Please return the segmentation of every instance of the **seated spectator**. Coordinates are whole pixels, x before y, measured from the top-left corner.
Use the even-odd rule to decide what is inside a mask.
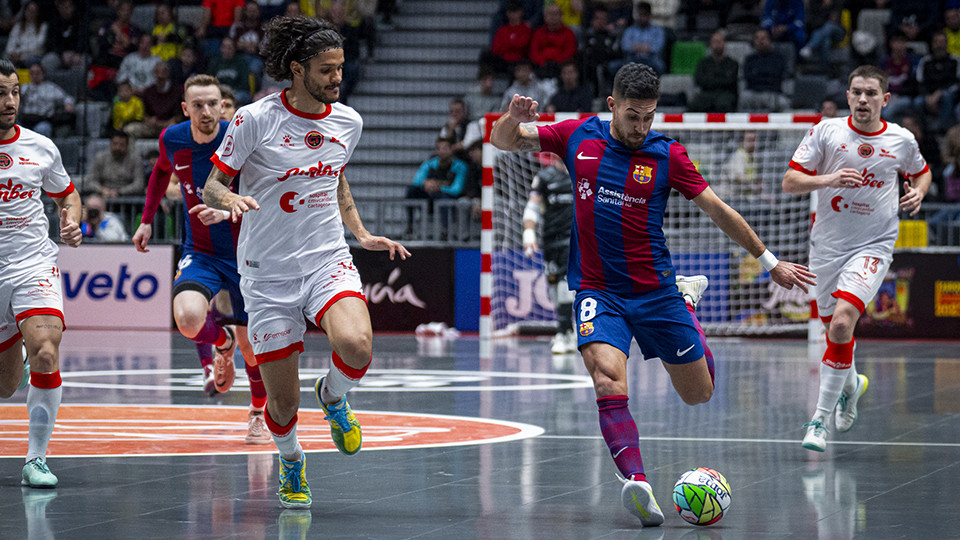
[[[115,18],[106,22],[100,29],[98,33],[98,56],[94,60],[95,65],[113,69],[117,69],[127,55],[136,52],[141,31],[131,23],[133,11],[133,0],[121,0],[118,6]]]
[[[579,40],[584,21],[585,4],[584,0],[552,0],[561,9],[561,23],[573,31]]]
[[[820,112],[822,118],[833,118],[838,116],[838,107],[837,102],[832,99],[826,99],[821,103]]]
[[[881,60],[880,67],[888,77],[888,90],[891,95],[890,100],[882,112],[882,118],[887,119],[896,119],[906,110],[912,106],[913,98],[917,93],[916,69],[920,59],[907,46],[907,37],[901,33],[896,33],[888,38],[889,53]]]
[[[779,52],[773,49],[769,32],[763,29],[758,29],[754,34],[752,43],[754,51],[744,59],[744,74],[745,88],[740,96],[740,110],[752,112],[756,111],[773,112],[785,110],[789,106],[789,101],[782,91],[783,80],[788,77],[786,61]]]
[[[522,12],[521,16],[521,20],[526,21],[532,29],[541,25],[543,21],[543,11],[545,3],[541,0],[516,0],[520,4]],[[514,0],[499,0],[497,10],[491,18],[490,34],[491,38],[495,35],[496,31],[508,21],[507,12],[507,8]]]
[[[173,83],[170,76],[169,68],[165,62],[159,62],[154,69],[155,83],[146,89],[143,94],[144,107],[145,111],[144,124],[148,129],[134,136],[138,138],[150,138],[157,137],[163,129],[182,120],[181,103],[183,96],[182,87]]]
[[[608,66],[608,72],[614,74],[625,64],[633,62],[644,64],[650,66],[659,74],[664,73],[665,65],[663,54],[666,43],[666,33],[664,28],[651,24],[651,5],[647,2],[639,2],[634,10],[634,24],[625,29],[621,38],[620,46],[624,59],[615,60]]]
[[[452,145],[452,150],[460,160],[466,158],[463,142],[469,120],[465,103],[461,98],[452,98],[449,103],[449,112],[448,119],[442,127],[439,134],[439,138],[451,141]]]
[[[734,207],[739,207],[742,202],[756,199],[762,192],[761,168],[756,155],[757,143],[757,132],[750,130],[743,133],[740,146],[732,153],[723,166],[722,182],[711,186],[724,201],[729,200]]]
[[[584,82],[593,89],[595,97],[609,94],[608,88],[612,79],[606,67],[619,56],[617,35],[613,30],[609,18],[609,13],[605,6],[600,4],[595,7],[589,28],[585,30],[582,37],[580,50],[581,66]]]
[[[939,146],[927,127],[922,114],[914,112],[908,112],[899,121],[900,125],[912,133],[917,141],[918,147],[921,154],[927,162],[934,180],[934,185],[941,184],[943,168],[943,163]],[[942,186],[938,186],[937,190],[932,193],[928,192],[928,196],[931,196],[931,200],[935,200],[942,196],[942,192],[938,190]]]
[[[922,58],[917,66],[916,77],[919,89],[919,94],[914,100],[914,108],[932,115],[938,118],[937,131],[944,133],[957,122],[954,109],[958,87],[958,61],[947,50],[947,38],[945,33],[938,31],[933,34],[930,47],[930,54]]]
[[[168,64],[171,74],[171,78],[178,86],[182,86],[186,79],[193,75],[205,73],[205,61],[199,52],[195,49],[191,47],[185,47],[181,49],[179,56],[169,61]]]
[[[500,106],[500,111],[506,111],[514,94],[518,94],[523,96],[532,98],[539,103],[547,103],[554,90],[549,84],[540,81],[533,73],[533,64],[528,60],[521,60],[514,66],[514,81],[505,91],[502,98]]]
[[[248,0],[244,5],[240,18],[231,27],[229,35],[235,42],[239,55],[247,61],[250,71],[254,73],[258,79],[263,75],[264,64],[259,55],[259,49],[263,34],[261,14],[259,4],[255,1]]]
[[[238,107],[235,95],[231,89],[224,85],[220,85],[222,105],[221,108],[221,119],[229,121],[232,119],[235,114]]]
[[[561,84],[556,94],[552,96],[545,110],[550,113],[561,112],[591,112],[593,107],[593,92],[588,88],[580,83],[577,65],[572,59],[562,64],[560,75]]]
[[[145,111],[143,102],[138,96],[134,95],[132,85],[127,81],[119,81],[117,88],[117,95],[113,98],[113,102],[111,114],[111,119],[113,130],[122,131],[133,124],[143,122]]]
[[[47,137],[53,137],[55,128],[63,126],[67,127],[75,125],[74,98],[66,94],[62,88],[53,82],[46,80],[44,70],[39,63],[34,63],[29,69],[31,82],[22,85],[20,92],[21,103],[18,118],[18,123]]]
[[[953,56],[960,56],[960,8],[956,7],[951,7],[945,10],[944,15],[944,26],[943,31],[948,39],[948,52]]]
[[[186,33],[182,26],[176,21],[171,5],[167,3],[161,3],[156,6],[154,18],[155,24],[152,33],[154,44],[151,49],[151,53],[165,61],[178,57],[186,39]]]
[[[202,18],[195,32],[197,38],[217,39],[227,37],[233,24],[240,18],[244,5],[244,0],[203,0],[201,4],[203,8]]]
[[[841,24],[842,3],[836,0],[811,0],[806,13],[806,27],[809,38],[808,42],[799,50],[799,56],[814,66],[828,67],[830,63],[830,52],[833,47],[843,41],[846,31]]]
[[[483,117],[486,113],[499,111],[502,96],[494,93],[494,87],[495,81],[493,69],[488,66],[482,65],[478,68],[477,79],[477,84],[471,87],[466,93],[464,97],[464,102],[467,108],[468,116],[470,121],[476,121]]]
[[[122,62],[117,73],[117,79],[129,81],[136,94],[141,95],[146,88],[155,83],[154,67],[163,60],[152,54],[153,37],[144,33],[138,39],[138,47],[136,52],[127,55]]]
[[[17,21],[12,28],[6,42],[5,55],[18,67],[23,68],[40,61],[43,56],[48,27],[47,23],[41,21],[39,4],[35,1],[30,1],[23,8]]]
[[[46,52],[41,63],[46,71],[55,71],[61,69],[83,69],[89,53],[89,45],[73,0],[55,0],[56,13],[49,24],[45,46]]]
[[[129,138],[124,132],[114,132],[110,140],[110,148],[96,154],[85,182],[87,190],[92,191],[105,198],[129,195],[143,195],[145,191],[144,171],[141,159],[135,150],[131,148]]]
[[[938,184],[939,199],[945,202],[960,202],[960,123],[950,128],[944,137],[942,145],[941,156],[944,167],[941,180]],[[929,157],[925,153],[924,157]]]
[[[112,243],[125,243],[131,239],[119,217],[111,212],[107,212],[105,201],[101,197],[94,195],[89,195],[83,200],[81,230],[85,242]]]
[[[523,7],[519,0],[509,0],[505,6],[507,21],[497,29],[493,39],[491,49],[481,54],[480,63],[488,65],[498,73],[512,73],[514,65],[519,61],[528,57],[532,32],[530,25],[523,18]]]
[[[611,33],[618,34],[628,26],[633,19],[633,14],[634,4],[633,0],[595,0],[592,2],[594,9],[598,9],[602,8],[607,11],[610,28]]]
[[[932,1],[900,0],[890,0],[889,4],[890,14],[890,21],[887,34],[890,35],[896,32],[902,32],[906,37],[908,41],[925,41],[939,25],[940,7],[940,2]]]
[[[695,82],[700,91],[695,95],[689,107],[689,111],[700,112],[732,112],[737,110],[739,66],[737,62],[725,54],[725,35],[721,30],[713,33],[710,39],[710,54],[700,60],[697,65],[694,77]]]
[[[806,43],[804,0],[765,0],[761,21],[761,28],[768,31],[772,40],[776,42],[793,42],[795,55]]]
[[[553,4],[544,7],[544,24],[534,31],[531,38],[529,56],[535,65],[538,75],[542,78],[556,78],[559,74],[561,64],[574,58],[577,51],[577,38],[574,32],[562,22],[562,14],[560,6]]]
[[[732,2],[729,0],[681,0],[681,10],[685,15],[685,28],[688,33],[694,33],[698,30],[697,23],[699,17],[703,12],[714,11],[717,15],[717,28],[722,29],[726,28]]]
[[[360,42],[360,35],[357,27],[351,25],[347,19],[346,6],[343,2],[334,2],[330,7],[329,17],[331,22],[336,26],[343,39],[344,65],[343,63],[339,102],[346,104],[360,78],[360,59],[361,55]]]
[[[407,199],[429,199],[428,211],[432,214],[434,201],[440,199],[456,199],[461,195],[467,179],[468,171],[467,164],[453,155],[453,140],[444,138],[437,138],[435,145],[436,156],[424,162],[420,167],[407,191]],[[411,234],[413,230],[413,208],[408,214],[408,221],[407,234]],[[449,217],[445,214],[441,216],[442,226],[445,230]]]
[[[232,88],[241,102],[249,102],[251,97],[249,80],[250,72],[247,62],[236,54],[236,47],[233,38],[224,37],[220,45],[220,54],[209,61],[207,72],[217,78],[220,82]]]

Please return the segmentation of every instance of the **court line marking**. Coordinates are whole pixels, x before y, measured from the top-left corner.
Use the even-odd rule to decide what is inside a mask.
[[[799,444],[799,439],[770,439],[748,438],[709,438],[687,437],[647,437],[641,436],[640,441],[687,442],[739,443],[795,444]],[[886,441],[836,441],[830,440],[829,445],[866,446],[892,446],[915,447],[942,447],[951,448],[960,447],[960,443],[908,442]],[[542,435],[537,438],[546,439],[591,440],[603,440],[603,436],[549,435]]]

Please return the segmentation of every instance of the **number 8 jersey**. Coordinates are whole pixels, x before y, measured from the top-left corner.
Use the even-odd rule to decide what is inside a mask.
[[[869,249],[885,256],[891,256],[898,233],[899,190],[898,171],[910,180],[930,170],[912,133],[901,126],[883,121],[880,131],[868,133],[854,127],[851,116],[843,118],[826,119],[810,129],[795,152],[788,166],[807,175],[820,175],[833,173],[845,168],[857,169],[863,177],[864,185],[856,188],[841,188],[829,187],[819,189],[815,220],[811,233],[811,258],[828,259]]]

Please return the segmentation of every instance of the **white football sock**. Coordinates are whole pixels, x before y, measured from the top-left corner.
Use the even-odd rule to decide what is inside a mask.
[[[26,404],[29,416],[28,450],[26,460],[28,462],[36,458],[45,458],[48,444],[51,438],[62,396],[62,385],[52,389],[38,388],[31,384],[28,389]]]

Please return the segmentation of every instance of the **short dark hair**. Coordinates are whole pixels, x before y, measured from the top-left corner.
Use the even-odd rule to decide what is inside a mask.
[[[652,14],[652,5],[648,2],[639,2],[636,6],[638,13],[640,13],[648,15]]]
[[[456,144],[456,140],[451,136],[445,136],[439,135],[436,139],[435,143],[442,143],[440,142],[446,143],[452,146],[452,145]]]
[[[293,60],[302,64],[324,51],[343,48],[343,39],[333,24],[326,20],[313,17],[299,16],[295,17],[277,16],[270,20],[264,27],[264,37],[259,51],[264,60],[266,73],[275,80],[292,80],[293,75],[290,65]]]
[[[122,130],[117,129],[110,132],[110,139],[117,138],[121,138],[129,142],[130,137],[127,133]]]
[[[628,99],[660,99],[659,77],[652,67],[642,64],[632,62],[625,65],[618,70],[613,83],[613,93],[615,98]]]
[[[888,92],[888,78],[885,72],[876,66],[870,65],[861,65],[853,70],[850,74],[848,80],[848,88],[855,77],[870,78],[876,79],[878,81],[883,92]]]
[[[16,66],[9,59],[5,58],[0,58],[0,75],[7,76],[17,74]]]
[[[224,84],[220,84],[219,87],[221,92],[221,96],[223,100],[228,100],[232,102],[236,105],[237,102],[235,93],[229,86]]]

